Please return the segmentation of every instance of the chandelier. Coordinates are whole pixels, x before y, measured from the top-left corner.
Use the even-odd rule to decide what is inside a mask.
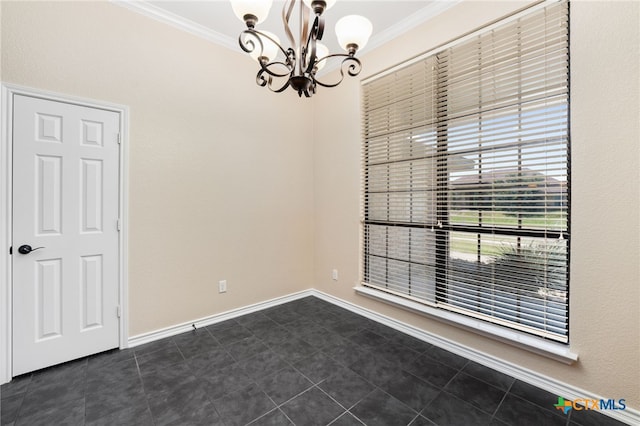
[[[285,49],[277,36],[270,32],[256,29],[256,25],[265,20],[272,5],[273,0],[231,0],[232,8],[239,19],[245,23],[247,28],[239,36],[240,47],[259,63],[260,68],[256,77],[256,84],[279,93],[291,86],[300,96],[310,97],[315,93],[317,86],[334,87],[340,84],[345,76],[345,71],[350,76],[357,76],[362,68],[360,60],[355,57],[357,50],[364,47],[372,32],[372,24],[368,19],[357,15],[346,16],[337,21],[335,29],[338,42],[347,53],[329,54],[328,48],[320,42],[324,33],[324,22],[323,13],[335,4],[336,0],[285,0],[282,12],[282,18],[286,35],[291,45]],[[329,83],[318,80],[317,73],[332,58],[341,59],[339,80]],[[292,28],[291,21],[296,5],[298,10],[298,27]],[[298,37],[294,37],[294,32],[298,33]]]

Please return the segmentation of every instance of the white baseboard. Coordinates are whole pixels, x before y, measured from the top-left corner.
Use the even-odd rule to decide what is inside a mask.
[[[355,313],[414,337],[498,371],[562,397],[569,400],[584,399],[608,399],[584,390],[482,352],[378,313],[314,289],[304,291],[269,300],[174,326],[134,336],[129,339],[129,347],[133,347],[179,334],[191,330],[194,325],[199,328],[286,303],[309,296],[314,296]],[[600,413],[630,425],[640,425],[640,411],[628,407],[624,410],[610,411],[600,411]]]
[[[312,290],[311,294],[321,299],[409,335],[498,371],[569,400],[584,399],[608,399],[533,371],[452,341],[405,323],[316,290]],[[624,410],[608,411],[599,411],[599,413],[630,425],[640,425],[640,411],[628,407]]]
[[[312,289],[303,291],[272,299],[221,313],[172,326],[150,332],[137,335],[129,338],[127,347],[133,347],[159,340],[192,330],[194,325],[198,328],[204,327],[248,314],[303,298],[315,294]]]

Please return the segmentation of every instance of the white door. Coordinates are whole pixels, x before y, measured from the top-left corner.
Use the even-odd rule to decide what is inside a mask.
[[[13,376],[119,346],[119,244],[118,231],[119,193],[119,113],[22,95],[14,95],[13,128],[13,230],[12,251],[13,273],[12,289],[13,299]]]

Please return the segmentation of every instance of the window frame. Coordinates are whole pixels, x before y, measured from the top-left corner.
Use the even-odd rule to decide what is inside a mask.
[[[489,323],[435,307],[426,305],[409,297],[401,296],[367,284],[363,278],[368,276],[367,269],[365,230],[367,225],[376,221],[367,221],[365,202],[363,198],[361,205],[363,207],[361,261],[362,286],[356,288],[357,293],[387,301],[414,311],[424,313],[441,320],[475,330],[493,337],[530,348],[566,362],[574,362],[578,357],[570,351],[568,337],[566,343],[560,343],[524,332]],[[450,249],[450,232],[471,232],[478,235],[491,234],[513,235],[519,237],[541,237],[536,229],[502,227],[483,228],[477,225],[469,226],[450,223],[449,174],[446,155],[437,155],[437,196],[436,221],[438,226],[434,227],[436,247],[436,286],[441,286],[447,274],[447,261]],[[363,84],[414,64],[487,31],[523,17],[530,13],[549,6],[546,2],[534,6],[482,28],[467,35],[423,54],[411,60],[364,80]],[[544,235],[549,238],[561,238],[570,236],[570,142],[570,104],[568,98],[566,103],[567,125],[566,131],[567,143],[567,175],[566,187],[567,221],[566,230],[554,231],[546,231]],[[438,153],[447,152],[448,136],[446,125],[449,121],[445,119],[442,127],[439,116],[436,135]],[[362,173],[367,171],[366,161],[368,145],[364,143]],[[569,241],[567,241],[567,299],[568,299],[569,256],[570,252]],[[367,193],[367,179],[363,177],[363,194]],[[444,302],[443,295],[436,292],[436,301]],[[567,300],[566,313],[568,324],[569,305]]]

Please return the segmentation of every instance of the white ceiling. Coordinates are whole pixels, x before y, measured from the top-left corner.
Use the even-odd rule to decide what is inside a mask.
[[[359,14],[367,17],[373,23],[373,34],[368,44],[363,50],[369,50],[382,44],[441,13],[462,0],[406,0],[402,1],[384,0],[338,0],[334,7],[325,12],[325,34],[322,41],[329,47],[331,53],[341,53],[334,31],[334,24],[340,17],[351,14]],[[235,15],[228,0],[196,1],[187,0],[173,1],[150,1],[114,0],[115,3],[210,40],[241,53],[238,43],[238,36],[246,27]],[[275,0],[268,17],[258,28],[276,33],[284,43],[287,39],[284,33],[281,15],[284,0]]]

